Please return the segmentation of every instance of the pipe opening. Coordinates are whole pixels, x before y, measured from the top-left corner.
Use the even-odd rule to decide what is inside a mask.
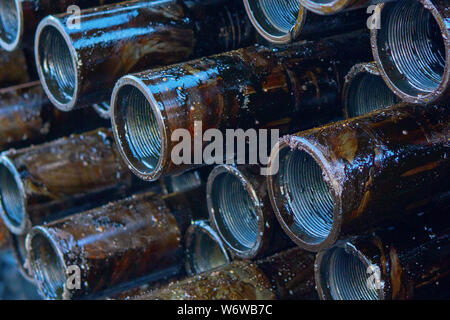
[[[5,218],[9,224],[15,227],[21,227],[25,218],[25,207],[23,194],[20,185],[19,185],[13,172],[4,164],[0,164],[0,191],[1,203]]]
[[[115,99],[116,111],[115,116],[118,130],[123,130],[123,134],[119,134],[121,141],[120,145],[124,150],[127,155],[128,161],[130,161],[135,168],[142,172],[148,173],[153,171],[156,167],[160,159],[162,146],[162,137],[157,120],[157,116],[144,94],[137,88],[131,85],[125,85],[119,89]]]
[[[265,32],[273,36],[279,37],[289,35],[290,31],[294,28],[298,20],[301,7],[299,0],[248,0],[247,3],[249,13],[252,17],[263,30]]]
[[[46,86],[50,95],[60,104],[67,104],[74,98],[76,83],[76,77],[77,71],[74,62],[74,58],[71,53],[67,43],[63,36],[58,29],[51,25],[46,25],[41,31],[38,38],[38,68],[40,69],[43,79],[42,79]]]
[[[379,76],[368,73],[360,73],[352,80],[350,86],[346,99],[347,114],[349,118],[355,117],[369,113],[375,110],[394,105],[400,100],[397,97],[389,88],[381,77]]]
[[[44,296],[50,299],[62,299],[63,295],[66,278],[65,276],[64,267],[59,258],[59,256],[52,243],[46,236],[40,233],[36,233],[31,237],[30,246],[30,265],[38,285]]]
[[[200,228],[196,228],[192,235],[192,241],[191,241],[188,259],[191,267],[192,273],[197,274],[205,272],[219,267],[228,264],[229,260],[222,248],[216,240],[205,230]]]
[[[291,150],[288,146],[280,150],[280,165],[278,175],[278,180],[282,201],[286,201],[285,205],[292,218],[292,223],[288,226],[295,235],[308,244],[318,244],[325,240],[329,235],[331,231],[333,222],[333,199],[329,188],[323,177],[322,170],[315,160],[309,154],[304,151],[298,150]]]
[[[439,26],[431,12],[418,1],[401,0],[397,2],[385,4],[381,13],[381,23],[382,27],[378,32],[377,41],[379,57],[384,71],[393,85],[405,94],[416,97],[426,95],[436,90],[442,81],[446,62],[446,52],[443,37]]]
[[[225,172],[216,176],[213,182],[211,191],[212,208],[215,222],[220,234],[230,247],[239,251],[247,251],[253,248],[257,242],[258,232],[258,217],[256,213],[255,204],[250,195],[238,177],[232,174]]]
[[[320,274],[320,284],[326,298],[334,300],[379,300],[380,298],[376,286],[373,285],[371,279],[373,273],[369,270],[366,262],[358,256],[354,250],[349,250],[345,248],[336,246],[330,249],[325,253],[319,266]]]
[[[15,0],[2,0],[0,3],[0,38],[5,44],[12,45],[16,40],[19,37],[20,21],[19,22],[20,16],[19,9]]]

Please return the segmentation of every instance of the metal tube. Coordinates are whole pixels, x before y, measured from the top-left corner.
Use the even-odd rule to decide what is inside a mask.
[[[121,160],[112,137],[112,131],[105,129],[100,129],[77,135],[73,135],[43,144],[18,150],[12,149],[3,153],[0,158],[0,194],[1,204],[0,213],[9,230],[18,235],[22,235],[28,232],[32,225],[38,224],[77,206],[88,206],[101,200],[108,201],[114,196],[119,196],[132,187],[132,174]]]
[[[401,224],[379,230],[369,235],[355,237],[345,241],[339,241],[335,246],[318,254],[316,259],[315,277],[320,298],[326,300],[394,300],[417,299],[440,299],[449,297],[448,288],[450,281],[449,273],[450,267],[450,235],[448,225],[447,212],[443,212],[437,221],[424,222],[424,217],[414,217]]]
[[[114,89],[111,102],[111,111],[114,134],[122,155],[133,172],[143,180],[155,180],[162,176],[181,172],[197,167],[191,164],[175,164],[170,157],[177,142],[171,140],[173,132],[178,129],[184,129],[191,133],[191,145],[194,146],[195,130],[201,130],[201,138],[206,130],[213,128],[225,133],[226,129],[243,129],[254,128],[279,129],[290,131],[313,126],[339,117],[340,85],[345,74],[354,63],[367,57],[368,43],[365,32],[357,32],[312,42],[305,42],[277,50],[258,46],[250,47],[180,64],[126,76],[120,79]],[[198,141],[201,145],[202,152],[208,142]],[[201,128],[195,129],[195,122],[201,123]]]
[[[231,261],[231,257],[223,242],[215,230],[210,225],[208,221],[204,220],[199,220],[192,223],[187,230],[185,236],[185,245],[186,249],[185,260],[185,266],[187,274],[191,276],[198,274],[229,264]]]
[[[268,194],[266,176],[260,175],[260,166],[247,166],[219,165],[212,170],[207,183],[207,204],[211,222],[228,248],[234,256],[245,259],[252,259],[270,255],[292,246],[292,242],[283,232],[273,213]]]
[[[322,15],[334,15],[341,12],[369,7],[371,5],[382,3],[395,0],[298,0],[305,8],[317,14]],[[367,20],[368,15],[366,15]]]
[[[428,206],[438,205],[443,201],[449,201],[450,175],[448,155],[450,148],[449,112],[447,106],[423,106],[400,104],[391,108],[379,110],[367,115],[313,129],[282,138],[280,143],[274,147],[269,164],[272,175],[268,176],[270,198],[278,219],[284,230],[300,247],[312,251],[319,251],[330,247],[338,238],[363,232],[382,223],[394,220],[406,214],[412,214]]]
[[[53,107],[47,98],[39,82],[33,82],[3,89],[0,89],[0,148],[4,149],[12,147],[24,147],[34,143],[42,142],[45,140],[57,138],[76,131],[92,129],[103,122],[95,113],[89,109],[83,110],[78,110],[68,113],[63,113]]]
[[[2,0],[0,6],[0,47],[8,51],[13,51],[21,47],[31,47],[33,43],[33,38],[39,22],[48,15],[64,12],[67,12],[70,6],[76,6],[82,8],[94,7],[108,3],[119,2],[119,0],[60,0],[56,1],[50,0]]]
[[[395,105],[400,102],[397,96],[391,91],[382,78],[374,62],[364,63],[353,66],[345,78],[345,82],[343,87],[342,102],[343,111],[346,118],[351,118],[369,113],[375,110]]]
[[[0,253],[6,250],[10,247],[10,233],[9,231],[4,224],[1,218],[0,221]]]
[[[16,85],[27,82],[30,80],[25,56],[24,52],[19,50],[11,53],[2,51],[0,51],[0,88]]]
[[[291,299],[317,299],[313,275],[314,256],[298,248],[294,248],[257,262],[241,261],[234,261],[229,265],[179,281],[173,282],[162,288],[153,290],[134,298],[136,300],[256,300]]]
[[[85,10],[80,15],[80,28],[74,28],[66,23],[71,17],[70,13],[47,17],[40,23],[36,32],[35,52],[39,75],[47,94],[54,105],[64,111],[97,103],[97,110],[107,107],[114,84],[121,76],[154,67],[171,64],[196,57],[234,49],[251,44],[254,37],[251,25],[246,16],[241,0],[187,1],[169,0],[159,1],[134,1]]]
[[[450,80],[450,26],[447,22],[450,18],[450,12],[448,0],[400,0],[398,1],[379,5],[381,29],[372,29],[371,39],[373,55],[383,78],[392,91],[404,101],[411,103],[426,104],[440,101],[446,103],[450,90],[449,84]]]
[[[347,12],[332,16],[320,16],[308,11],[298,0],[244,0],[244,4],[248,15],[254,27],[263,38],[272,43],[279,44],[284,44],[292,42],[295,40],[313,40],[323,36],[329,36],[354,30],[365,28],[367,17],[365,11]]]
[[[197,191],[186,194],[174,194],[157,198],[153,192],[139,195],[84,212],[44,225],[34,227],[27,237],[26,246],[32,270],[42,295],[48,299],[73,299],[90,296],[100,296],[107,290],[135,282],[141,278],[156,280],[179,273],[183,265],[183,235],[191,220],[202,215],[202,207],[198,204],[204,201]],[[80,287],[75,289],[70,288],[67,283],[71,274],[71,265],[80,269]]]
[[[18,269],[23,278],[30,282],[34,283],[35,280],[31,271],[28,265],[27,254],[25,244],[26,235],[16,235],[10,232],[11,244],[11,250]]]

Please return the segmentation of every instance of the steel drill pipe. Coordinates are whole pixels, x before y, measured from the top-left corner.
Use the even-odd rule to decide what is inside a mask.
[[[270,199],[279,221],[285,231],[297,245],[307,250],[316,251],[328,248],[335,243],[338,238],[361,233],[371,228],[441,202],[449,201],[450,162],[448,158],[450,133],[449,121],[450,114],[447,106],[428,106],[410,105],[402,103],[391,108],[379,110],[363,116],[313,129],[282,138],[279,144],[272,151],[269,167],[273,174],[268,176]]]
[[[315,277],[320,298],[326,300],[394,300],[417,299],[448,299],[449,295],[448,288],[450,284],[450,231],[446,211],[435,221],[423,222],[424,217],[414,217],[406,220],[401,224],[379,230],[369,235],[354,237],[344,241],[340,241],[330,249],[320,252],[316,257]]]
[[[16,85],[27,82],[30,80],[25,56],[24,52],[19,50],[11,53],[3,51],[0,51],[0,88]]]
[[[235,128],[247,129],[252,128],[281,129],[286,132],[306,127],[310,127],[338,117],[341,111],[339,107],[342,79],[353,64],[368,55],[368,41],[366,32],[358,32],[311,42],[306,42],[276,50],[259,46],[250,47],[188,62],[125,76],[115,86],[111,102],[111,111],[114,134],[122,155],[133,172],[143,180],[156,180],[162,176],[179,173],[197,167],[190,164],[175,164],[170,157],[177,142],[170,139],[176,129],[187,129],[191,135],[191,143],[194,148],[195,122],[201,122],[201,134],[212,128],[225,133],[226,129]],[[198,141],[203,151],[208,142]]]
[[[391,91],[382,78],[374,62],[366,63],[354,65],[345,78],[345,82],[343,87],[342,102],[343,111],[346,118],[351,118],[369,113],[375,110],[395,105],[400,102],[397,96]]]
[[[80,28],[73,28],[66,23],[71,17],[70,13],[47,17],[41,22],[36,32],[35,48],[36,62],[40,79],[49,98],[56,107],[65,111],[93,104],[101,108],[109,108],[104,102],[109,101],[115,82],[124,75],[163,65],[167,65],[197,57],[234,49],[251,44],[254,37],[253,29],[246,16],[241,0],[190,1],[168,0],[159,1],[134,1],[85,10],[80,14]]]
[[[48,15],[69,11],[70,7],[76,6],[81,9],[85,8],[94,7],[110,3],[121,2],[118,0],[60,0],[56,1],[50,0],[2,0],[0,4],[0,47],[8,51],[13,51],[22,47],[32,47],[36,29],[40,21]],[[75,13],[71,11],[73,15]]]
[[[323,36],[329,36],[354,30],[365,28],[367,17],[365,11],[349,12],[331,16],[321,16],[308,11],[305,7],[301,5],[299,0],[244,0],[245,9],[254,27],[263,38],[272,43],[279,44],[285,44],[293,42],[295,40],[313,40]]]
[[[346,11],[365,8],[369,7],[369,6],[381,3],[389,2],[395,0],[298,0],[306,9],[317,14],[322,15],[334,15],[341,12]],[[367,20],[368,16],[365,11],[361,13],[364,15]]]
[[[24,147],[33,143],[37,143],[56,138],[81,130],[90,130],[106,122],[100,118],[91,109],[79,110],[68,113],[64,113],[54,108],[46,96],[39,82],[32,82],[16,86],[0,89],[0,148],[4,149],[12,147]]]
[[[260,175],[260,166],[247,166],[219,165],[212,170],[207,183],[207,204],[211,223],[233,255],[239,258],[252,259],[268,256],[287,248],[293,244],[284,233],[275,217],[268,195],[266,176]]]
[[[26,244],[30,265],[41,293],[46,299],[72,299],[100,295],[107,289],[117,287],[144,277],[155,280],[179,273],[184,264],[183,235],[191,220],[197,218],[203,214],[202,204],[204,200],[197,191],[189,193],[173,194],[157,198],[153,192],[139,195],[123,200],[111,203],[102,207],[70,216],[48,224],[34,227],[27,237]],[[72,290],[67,286],[67,281],[72,273],[69,268],[76,265],[81,271],[81,288]]]
[[[10,233],[3,222],[1,218],[0,221],[0,252],[2,252],[10,247]]]
[[[450,25],[448,21],[450,17],[450,5],[447,0],[401,0],[379,5],[381,29],[372,29],[371,34],[371,39],[373,55],[383,78],[392,91],[404,101],[411,103],[426,104],[441,101],[445,104],[450,94]]]
[[[99,129],[85,133],[62,138],[51,142],[18,150],[12,149],[3,153],[0,158],[0,194],[1,204],[0,213],[9,230],[18,235],[22,235],[28,232],[32,225],[40,224],[52,216],[72,207],[78,203],[85,205],[90,201],[98,200],[99,194],[115,194],[120,195],[123,190],[131,188],[132,182],[132,175],[120,158],[110,130],[104,129]]]
[[[244,261],[234,261],[229,265],[179,281],[173,282],[162,288],[134,297],[135,300],[255,300],[292,299],[317,299],[317,294],[315,288],[313,272],[314,256],[298,248],[294,248],[256,262]]]
[[[185,245],[186,249],[185,260],[185,267],[188,275],[195,275],[229,264],[232,258],[220,237],[207,220],[199,220],[192,223],[187,230],[185,236]]]

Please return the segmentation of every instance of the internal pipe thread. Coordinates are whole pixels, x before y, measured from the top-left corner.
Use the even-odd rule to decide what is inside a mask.
[[[316,244],[321,242],[328,237],[332,227],[333,219],[333,202],[330,190],[322,175],[322,171],[320,167],[310,155],[303,151],[297,150],[292,151],[287,147],[280,159],[279,184],[288,207],[292,212],[296,231],[302,240],[312,244]]]
[[[38,66],[41,70],[44,78],[45,83],[51,95],[60,103],[65,104],[72,100],[75,93],[76,77],[76,71],[73,64],[73,58],[65,40],[57,28],[49,25],[42,30],[38,40],[39,42],[38,48],[40,61]]]
[[[296,24],[300,9],[301,8],[299,0],[255,0],[260,2],[260,6],[262,13],[263,11],[264,16],[272,26],[278,30],[283,33],[288,33]]]
[[[380,76],[367,73],[363,73],[358,75],[355,79],[353,79],[348,93],[347,102],[347,113],[350,118],[366,114],[378,109],[394,105],[398,102],[398,98],[389,88]]]
[[[379,298],[375,288],[370,288],[370,279],[371,273],[367,269],[363,261],[357,256],[354,253],[346,251],[345,248],[339,247],[334,247],[332,252],[328,255],[328,259],[322,262],[330,270],[324,274],[326,274],[326,282],[325,289],[328,290],[333,300],[378,300]]]
[[[54,248],[51,241],[47,237],[40,233],[37,233],[32,236],[30,243],[30,265],[38,285],[44,297],[51,299],[62,299],[63,295],[66,278],[63,265],[61,263],[58,254]]]
[[[258,218],[256,213],[255,206],[249,194],[238,177],[231,174],[224,173],[216,177],[212,189],[212,194],[215,216],[219,228],[222,235],[228,243],[233,245],[240,250],[248,250],[254,247],[257,240],[258,232]]]
[[[2,0],[0,3],[0,37],[2,41],[8,44],[12,44],[18,36],[19,28],[19,22],[20,24],[18,10],[15,0]]]
[[[16,180],[12,172],[4,165],[0,165],[0,187],[1,203],[6,217],[11,224],[17,227],[21,226],[22,223],[25,217],[25,210],[21,192]]]

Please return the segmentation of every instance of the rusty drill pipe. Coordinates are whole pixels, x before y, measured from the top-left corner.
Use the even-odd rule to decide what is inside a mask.
[[[285,235],[276,219],[268,196],[266,176],[260,175],[260,166],[247,166],[219,165],[212,170],[207,183],[207,204],[211,223],[233,255],[243,259],[254,259],[273,254],[292,245],[291,241]]]
[[[9,231],[3,222],[3,221],[0,217],[0,253],[9,248],[10,248],[10,233]]]
[[[306,9],[317,14],[322,15],[334,15],[341,12],[353,10],[358,9],[366,8],[372,5],[388,2],[393,0],[298,0]],[[369,16],[363,12],[361,13],[364,15],[366,20]]]
[[[35,44],[36,63],[39,75],[47,94],[54,105],[61,110],[66,111],[97,103],[97,110],[108,107],[104,102],[109,101],[115,82],[124,75],[158,66],[167,65],[205,55],[234,49],[251,44],[253,37],[253,30],[246,16],[241,0],[218,0],[206,2],[199,0],[191,1],[167,0],[158,1],[134,1],[85,10],[80,14],[80,29],[68,28],[66,21],[72,16],[68,14],[46,17],[37,28]]]
[[[90,130],[106,122],[89,109],[83,110],[78,110],[68,113],[64,113],[54,108],[54,107],[47,98],[39,82],[32,82],[16,86],[0,89],[0,148],[4,149],[12,147],[24,147],[34,143],[39,143],[45,140],[53,139],[82,130]]]
[[[305,7],[300,4],[299,0],[244,0],[246,11],[253,25],[260,35],[266,40],[275,44],[285,44],[293,42],[295,40],[312,40],[321,36],[329,36],[354,30],[365,28],[367,18],[365,11],[349,12],[327,17],[321,16],[307,11]]]
[[[195,275],[229,264],[232,258],[221,239],[217,233],[206,220],[199,220],[192,223],[187,230],[185,236],[185,244],[186,248],[185,261],[185,267],[188,275]]]
[[[163,288],[157,289],[133,298],[138,300],[257,300],[292,299],[317,299],[317,294],[315,288],[313,270],[314,256],[298,248],[294,248],[257,262],[243,261],[234,261],[226,266],[203,273],[180,281],[172,282]]]
[[[84,8],[95,7],[109,3],[120,2],[119,0],[60,0],[56,1],[50,0],[2,0],[0,6],[0,47],[8,51],[13,51],[22,47],[28,48],[32,46],[36,29],[40,21],[48,15],[64,12],[68,12],[69,7],[75,5],[82,9]]]
[[[178,192],[182,192],[187,191],[192,189],[206,186],[207,179],[212,169],[209,165],[208,167],[203,167],[196,170],[188,171],[178,175],[168,176],[164,177],[159,180],[163,193],[168,194]]]
[[[32,225],[40,224],[50,217],[74,206],[74,202],[85,204],[90,200],[98,200],[100,194],[106,193],[120,195],[124,189],[130,189],[132,184],[132,175],[120,158],[110,130],[104,129],[99,129],[89,132],[58,139],[47,143],[18,150],[12,149],[3,153],[0,158],[0,194],[1,204],[0,213],[9,230],[18,235],[22,235],[28,232]]]
[[[428,206],[434,206],[448,201],[450,175],[448,155],[450,148],[449,112],[446,106],[424,106],[400,104],[391,108],[379,110],[363,116],[313,129],[282,138],[279,144],[272,151],[269,167],[273,174],[268,176],[268,182],[271,201],[279,221],[285,231],[295,243],[306,250],[317,251],[328,248],[335,243],[338,238],[363,232],[382,223],[397,219],[406,214],[411,214]]]
[[[429,213],[420,217],[413,217],[398,224],[378,230],[368,235],[359,236],[338,242],[335,246],[318,254],[316,258],[315,276],[319,298],[326,300],[394,300],[417,299],[437,299],[449,297],[448,288],[450,284],[450,231],[446,212],[441,212],[440,217]],[[432,220],[426,221],[426,216],[431,216]]]
[[[191,142],[194,146],[194,122],[201,122],[201,134],[212,127],[225,133],[226,129],[235,128],[246,129],[250,128],[283,129],[291,132],[299,128],[310,127],[338,117],[340,112],[340,86],[346,73],[354,62],[365,58],[368,53],[368,40],[365,32],[357,32],[314,42],[301,43],[275,51],[261,46],[255,46],[179,64],[125,76],[115,86],[111,102],[111,111],[114,134],[122,155],[133,172],[143,180],[156,180],[162,176],[179,173],[197,167],[190,164],[175,164],[170,157],[177,142],[171,141],[172,133],[179,128],[191,132]],[[202,151],[208,143],[203,141]]]
[[[19,50],[11,53],[3,51],[0,51],[0,88],[16,85],[27,82],[30,80],[26,59],[24,52]]]
[[[387,86],[381,76],[374,62],[363,63],[353,66],[345,78],[345,82],[343,88],[342,103],[345,118],[351,118],[366,114],[375,110],[395,105],[400,102],[398,98]]]
[[[450,18],[450,5],[447,0],[401,0],[379,5],[381,29],[372,29],[371,34],[371,39],[373,55],[383,78],[392,91],[404,101],[411,103],[424,104],[441,101],[445,104],[450,94],[450,26],[447,22]]]
[[[203,215],[202,205],[203,199],[197,191],[185,194],[173,194],[157,198],[153,192],[139,195],[84,212],[44,225],[34,227],[27,238],[26,243],[30,267],[36,279],[38,287],[44,297],[48,299],[73,299],[91,296],[101,296],[105,290],[121,286],[141,278],[152,278],[156,280],[179,273],[184,265],[183,235],[191,220]],[[78,266],[81,271],[81,289],[71,290],[67,285],[71,266]]]

